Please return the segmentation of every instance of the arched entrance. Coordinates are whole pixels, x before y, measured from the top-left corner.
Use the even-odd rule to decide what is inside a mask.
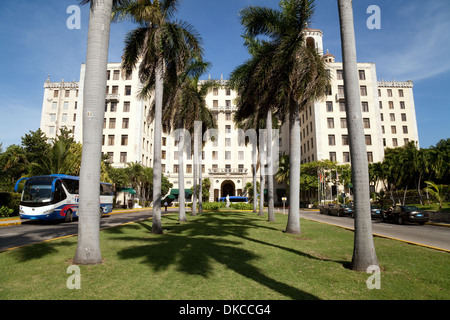
[[[235,185],[233,181],[229,180],[225,180],[221,185],[221,197],[226,197],[227,195],[231,196],[235,196]]]

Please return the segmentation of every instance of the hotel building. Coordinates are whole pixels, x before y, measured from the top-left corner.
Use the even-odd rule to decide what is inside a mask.
[[[140,85],[137,69],[127,78],[123,78],[119,63],[108,63],[104,124],[103,129],[103,153],[108,155],[113,167],[124,167],[129,162],[139,162],[145,166],[152,166],[154,126],[147,118],[151,102],[136,98]],[[359,80],[364,130],[368,161],[375,162],[384,160],[384,147],[399,147],[410,141],[418,141],[418,134],[414,102],[412,81],[401,82],[395,81],[378,81],[375,63],[358,63]],[[343,164],[350,163],[349,139],[347,129],[342,62],[335,62],[334,56],[329,53],[323,55],[322,32],[316,29],[307,29],[306,34],[307,45],[314,46],[327,63],[331,81],[326,97],[313,103],[301,112],[301,163],[327,159]],[[241,143],[238,137],[238,131],[233,122],[233,115],[236,110],[236,93],[227,87],[227,80],[220,79],[220,88],[214,89],[207,95],[206,102],[217,120],[218,139],[206,142],[202,154],[202,175],[211,181],[210,201],[214,201],[224,195],[243,195],[245,184],[252,181],[252,146]],[[40,128],[50,139],[55,137],[61,127],[65,126],[73,131],[76,141],[82,141],[82,125],[83,96],[85,65],[82,64],[79,82],[50,82],[49,77],[44,84],[44,95]],[[162,171],[173,184],[173,191],[178,190],[178,149],[173,133],[162,133]],[[288,124],[283,124],[280,129],[277,146],[279,153],[289,153]],[[193,184],[193,162],[191,156],[185,155],[184,165],[185,181],[185,188],[190,189]],[[275,203],[281,202],[281,197],[285,195],[286,186],[274,181]]]

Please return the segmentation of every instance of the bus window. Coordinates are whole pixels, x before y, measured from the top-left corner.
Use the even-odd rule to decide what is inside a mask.
[[[53,194],[53,202],[56,203],[66,199],[66,195],[63,188],[60,180],[57,180],[55,184],[55,190]]]

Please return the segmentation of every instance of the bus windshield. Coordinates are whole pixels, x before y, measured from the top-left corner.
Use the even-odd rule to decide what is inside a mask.
[[[22,197],[22,202],[43,203],[50,202],[52,198],[51,186],[53,179],[52,177],[38,177],[34,178],[30,178],[26,183],[23,190]]]

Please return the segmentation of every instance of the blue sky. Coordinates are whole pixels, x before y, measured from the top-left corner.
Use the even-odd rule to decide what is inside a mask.
[[[450,0],[445,0],[355,0],[354,12],[358,62],[376,62],[378,80],[413,81],[420,146],[424,148],[434,145],[441,139],[450,138],[450,35]],[[39,128],[43,96],[43,84],[49,74],[51,81],[79,81],[80,67],[85,58],[89,12],[87,5],[81,7],[81,29],[68,29],[66,23],[71,14],[65,12],[70,5],[78,5],[79,0],[0,0],[0,29],[2,72],[0,79],[0,141],[3,145],[3,151],[9,144],[20,144],[22,135]],[[231,71],[248,58],[241,36],[242,28],[239,22],[239,10],[250,5],[278,7],[279,0],[183,0],[176,17],[190,23],[198,30],[203,39],[207,61],[213,63],[209,72],[212,78],[228,77]],[[337,0],[316,0],[317,5],[311,28],[322,29],[324,49],[335,55],[337,61],[342,61],[341,54]],[[129,23],[114,23],[111,28],[109,62],[119,62],[122,53],[124,36],[135,26]],[[366,12],[369,5],[378,5],[381,11],[381,28],[370,30],[365,24],[370,15]]]

